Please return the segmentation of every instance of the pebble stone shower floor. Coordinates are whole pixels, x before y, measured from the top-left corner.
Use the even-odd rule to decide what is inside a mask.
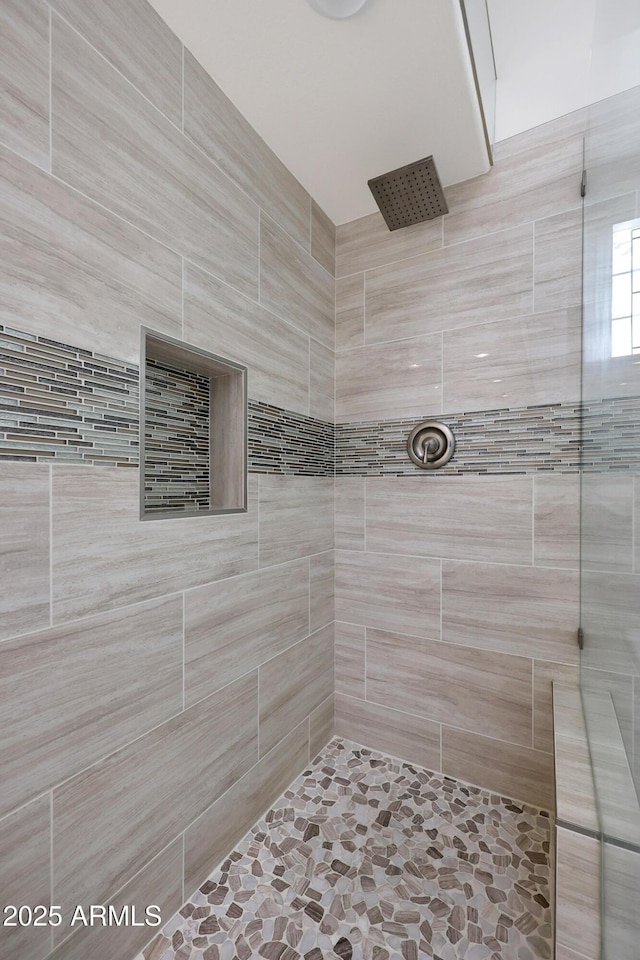
[[[324,749],[174,917],[136,960],[248,960],[252,957],[280,960],[339,958],[346,960],[419,960],[546,960],[552,956],[552,920],[550,904],[550,814],[336,738]]]

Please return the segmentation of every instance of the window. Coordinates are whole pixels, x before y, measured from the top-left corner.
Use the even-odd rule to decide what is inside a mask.
[[[617,357],[640,353],[640,220],[614,225],[613,234],[611,304],[611,357]]]

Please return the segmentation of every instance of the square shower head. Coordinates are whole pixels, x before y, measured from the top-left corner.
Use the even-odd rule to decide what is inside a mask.
[[[443,190],[432,155],[368,181],[369,186],[390,231],[396,230],[406,226],[436,218],[448,212]]]

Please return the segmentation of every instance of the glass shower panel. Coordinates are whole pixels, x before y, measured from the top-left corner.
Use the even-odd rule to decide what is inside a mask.
[[[581,624],[585,635],[581,661],[581,686],[597,799],[602,842],[603,960],[637,960],[640,937],[640,767],[640,302],[638,276],[640,267],[640,86],[590,106],[585,145],[587,189],[584,205],[583,292],[583,442],[581,488]]]

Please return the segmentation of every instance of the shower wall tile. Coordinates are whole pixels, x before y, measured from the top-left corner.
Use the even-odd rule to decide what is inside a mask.
[[[53,132],[53,173],[174,250],[248,294],[257,297],[258,267],[258,207],[123,78],[62,21],[53,16],[52,128]]]
[[[440,561],[417,557],[390,556],[380,553],[366,553],[337,550],[336,555],[335,595],[336,599],[336,620],[405,633],[418,637],[440,638]]]
[[[350,550],[363,550],[365,541],[365,481],[364,477],[337,476],[335,480],[335,545],[337,549]]]
[[[540,312],[570,306],[580,306],[582,297],[582,209],[578,208],[535,223],[534,244],[534,303],[536,312]]]
[[[55,896],[66,912],[75,904],[100,903],[129,879],[242,776],[258,759],[257,720],[258,686],[256,672],[232,684],[54,790],[53,812]]]
[[[182,624],[182,597],[174,596],[46,630],[0,644],[0,721],[3,731],[3,788],[0,804],[0,816],[93,763],[183,710]],[[38,708],[34,716],[32,692],[38,690]]]
[[[227,579],[185,592],[185,704],[191,705],[266,662],[309,634],[309,564],[306,559]]]
[[[582,576],[582,618],[585,628],[585,647],[582,653],[582,662],[585,669],[598,670],[622,675],[625,681],[636,673],[637,667],[633,653],[636,642],[638,625],[640,621],[640,576],[613,572],[584,570]]]
[[[149,100],[179,128],[182,124],[182,44],[149,3],[139,3],[134,0],[119,0],[118,5],[102,4],[88,4],[82,0],[51,0],[51,7],[67,21]]]
[[[221,281],[205,273],[191,264],[185,264],[184,311],[183,334],[185,341],[248,367],[248,392],[251,399],[279,406],[292,411],[307,414],[309,406],[309,339],[285,322]]]
[[[534,478],[534,562],[536,566],[569,568],[578,569],[580,545],[579,513],[580,479],[578,473],[554,476],[537,473]]]
[[[637,160],[637,149],[639,130],[640,88],[636,86],[615,96],[600,101],[589,108],[589,142],[586,158],[586,164],[589,174],[588,186],[590,199],[613,198],[640,189],[640,181]]]
[[[260,753],[261,757],[270,750],[285,736],[334,692],[334,629],[331,625],[322,629],[270,661],[260,668],[259,675]]]
[[[365,642],[366,628],[358,624],[337,621],[335,625],[335,685],[336,693],[356,697],[362,700],[366,699],[366,647]],[[358,737],[349,737],[357,741]]]
[[[326,745],[334,735],[335,729],[334,715],[335,711],[334,697],[333,693],[315,709],[311,713],[309,719],[309,741],[310,759],[314,758]]]
[[[252,824],[256,822],[283,790],[290,784],[309,761],[308,724],[305,720],[286,736],[223,795],[204,811],[185,831],[184,866],[184,878],[185,894],[196,889],[209,875],[214,867],[230,852]]]
[[[178,256],[118,218],[4,149],[0,149],[0,181],[3,197],[0,225],[6,240],[0,262],[1,323],[131,362],[139,362],[140,324],[179,338],[181,331],[181,262]]]
[[[417,224],[392,232],[388,228],[381,214],[377,212],[338,227],[336,233],[336,276],[343,277],[390,263],[418,256],[429,251],[442,247],[442,218]]]
[[[335,276],[336,227],[318,204],[312,199],[311,204],[311,254],[331,275]]]
[[[600,903],[600,840],[585,836],[562,827],[556,827],[556,939],[559,944],[578,948],[590,960],[596,960],[601,956]]]
[[[0,463],[0,526],[2,530],[2,543],[0,547],[0,569],[2,577],[2,591],[0,595],[0,639],[26,633],[49,625],[50,609],[50,578],[49,565],[50,545],[49,530],[50,508],[50,480],[48,466],[16,463]]]
[[[586,123],[586,112],[579,111],[495,145],[493,168],[486,175],[449,187],[446,192],[450,212],[444,219],[444,243],[450,244],[549,216],[579,206],[583,147],[582,140]]]
[[[51,839],[50,816],[50,796],[46,794],[9,816],[0,820],[0,862],[2,866],[2,911],[7,904],[30,906],[49,905],[52,901],[52,892],[50,888],[50,853]],[[39,960],[47,955],[50,947],[51,932],[49,927],[3,927],[0,943],[0,960]]]
[[[309,406],[310,416],[333,423],[335,419],[335,360],[334,351],[314,339],[310,339],[309,343],[310,357]]]
[[[336,280],[336,350],[364,345],[364,326],[365,274],[362,273]]]
[[[581,484],[582,522],[581,526],[582,546],[581,558],[584,569],[592,571],[596,570],[625,573],[633,573],[634,477],[629,475],[613,476],[607,473],[583,474]]]
[[[491,737],[508,739],[512,743],[530,746],[532,733],[532,663],[528,658],[505,655],[498,658],[492,653],[368,628],[366,640],[366,678],[367,700]]]
[[[442,354],[441,335],[420,337],[389,343],[368,345],[338,352],[336,356],[336,421],[342,423],[396,417],[422,416],[425,409],[431,409],[434,414],[441,412]]]
[[[550,396],[556,401],[578,403],[580,396],[581,350],[580,337],[580,306],[536,315],[482,324],[444,333],[443,388],[443,409],[468,411],[521,407],[547,403]]]
[[[184,132],[233,180],[267,213],[301,245],[310,250],[310,196],[192,55],[185,48],[184,57]]]
[[[572,665],[541,660],[534,660],[534,690],[533,694],[534,712],[534,732],[533,745],[534,749],[553,753],[554,743],[554,733],[552,684],[556,682],[577,687],[579,680],[579,667],[577,662]]]
[[[576,635],[578,623],[578,577],[577,572],[520,566],[456,562],[444,560],[442,577],[442,621],[443,639],[449,643],[470,645],[501,654],[515,654],[566,663],[576,663],[578,658]]]
[[[259,542],[260,566],[265,566],[333,550],[333,479],[316,477],[270,476],[264,475],[259,478]]]
[[[380,479],[374,478],[366,480],[366,544],[368,550],[382,553],[437,557],[466,560],[530,564],[532,560],[532,483],[529,477],[478,477],[472,476],[448,477],[422,476],[414,478]],[[424,501],[428,495],[428,510]]]
[[[159,907],[163,921],[179,908],[183,900],[183,842],[181,836],[159,854],[113,897],[107,902],[107,906],[113,906],[119,914],[125,906],[134,909],[137,922],[144,920],[146,908],[152,904]],[[91,927],[76,929],[75,933],[54,951],[50,960],[84,960],[88,957],[132,957],[147,943],[155,928],[130,924],[122,927],[96,925]]]
[[[333,348],[335,339],[334,327],[335,303],[334,280],[309,253],[297,244],[268,216],[260,215],[260,300],[265,307],[329,347]]]
[[[457,329],[474,323],[520,316],[530,314],[533,308],[533,228],[531,224],[511,229],[366,272],[366,308],[365,338],[368,343],[431,334],[444,330]]]
[[[490,789],[541,807],[549,811],[554,809],[553,768],[553,754],[535,750],[472,733],[443,726],[442,733],[443,768],[447,774],[473,784]]]
[[[310,632],[314,632],[335,620],[334,598],[335,555],[333,550],[309,558],[310,578]]]
[[[29,160],[45,169],[49,169],[50,159],[49,118],[49,7],[40,0],[4,0],[2,9],[3,21],[0,37],[0,83],[3,93],[0,109],[0,141]]]
[[[53,621],[57,623],[148,599],[250,571],[258,567],[258,527],[255,477],[249,477],[249,507],[247,513],[227,516],[208,516],[186,521],[181,518],[139,523],[139,493],[137,472],[115,468],[69,467],[58,466],[54,472],[52,501],[53,517],[52,575],[53,579]]]
[[[440,724],[377,704],[367,702],[352,696],[336,694],[336,734],[366,746],[381,749],[393,756],[424,766],[429,770],[438,771],[442,769],[440,754]]]

